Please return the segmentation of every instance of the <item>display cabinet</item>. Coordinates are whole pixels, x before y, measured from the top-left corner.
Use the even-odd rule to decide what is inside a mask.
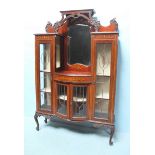
[[[38,116],[45,116],[45,123],[53,117],[57,117],[57,118],[72,122],[88,122],[92,124],[92,126],[99,127],[103,125],[110,135],[109,143],[112,144],[112,139],[114,132],[114,113],[115,97],[116,79],[117,59],[118,37],[118,25],[115,19],[111,19],[109,26],[102,26],[98,20],[94,17],[95,11],[91,8],[86,10],[79,10],[61,11],[62,19],[53,25],[49,21],[45,27],[46,33],[40,34],[35,34],[35,70],[36,92],[36,111],[34,117],[37,124],[37,130],[39,130]]]

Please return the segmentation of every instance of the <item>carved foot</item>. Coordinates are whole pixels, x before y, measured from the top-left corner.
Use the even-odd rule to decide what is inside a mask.
[[[34,118],[37,125],[36,130],[39,131],[39,124],[38,119],[38,115],[39,114],[35,113]]]
[[[45,118],[44,122],[47,124],[47,118]]]
[[[111,127],[110,130],[111,130],[110,133],[109,145],[113,145],[112,136],[113,138],[114,132],[114,127]]]

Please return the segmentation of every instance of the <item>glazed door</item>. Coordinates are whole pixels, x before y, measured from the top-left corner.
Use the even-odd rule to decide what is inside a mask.
[[[50,41],[37,41],[36,46],[36,78],[37,86],[36,84],[37,94],[37,110],[40,111],[50,113],[52,110],[52,80],[51,67],[52,61],[51,57],[52,51],[52,42]]]
[[[84,120],[88,118],[88,111],[89,95],[89,86],[85,85],[71,85],[70,87],[71,91],[69,92],[71,92],[70,105],[70,116],[72,120]]]
[[[113,112],[114,102],[112,97],[114,96],[111,88],[112,88],[114,84],[113,81],[114,71],[113,73],[114,66],[112,66],[114,61],[113,58],[113,54],[115,49],[114,46],[114,41],[110,40],[105,40],[97,39],[99,40],[95,40],[94,49],[95,53],[96,53],[95,57],[96,71],[95,75],[96,73],[95,91],[94,90],[95,98],[93,112],[93,119],[98,120],[108,121],[109,122],[113,116]]]
[[[57,82],[59,83],[56,82],[56,115],[57,115],[62,118],[68,118],[68,114],[69,114],[68,110],[69,106],[69,88],[67,87],[70,87],[66,84],[61,83]]]

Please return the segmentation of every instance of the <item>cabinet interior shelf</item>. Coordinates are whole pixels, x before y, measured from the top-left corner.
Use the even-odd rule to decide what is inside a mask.
[[[110,100],[106,98],[97,98],[96,96],[96,102],[104,101],[108,101]],[[109,103],[106,102],[106,103],[107,104]],[[105,104],[105,103],[104,103],[104,104]]]
[[[96,99],[103,99],[108,100],[109,98],[109,93],[105,93],[102,95],[98,95],[97,94]]]
[[[77,97],[73,97],[73,101],[76,102],[86,102],[87,100],[87,98]],[[59,97],[58,98],[62,100],[67,100],[67,95],[59,95]]]
[[[44,88],[39,91],[44,92],[51,93],[51,89],[49,88]]]
[[[67,95],[59,95],[58,98],[59,99],[63,100],[67,100]]]
[[[110,75],[102,74],[97,74],[96,76],[109,77],[110,77]]]
[[[104,98],[96,97],[97,100],[109,100],[109,98]]]
[[[50,73],[50,70],[48,69],[44,69],[46,70],[40,70],[40,72]]]

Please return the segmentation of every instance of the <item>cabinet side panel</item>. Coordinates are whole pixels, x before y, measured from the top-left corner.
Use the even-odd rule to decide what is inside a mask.
[[[39,111],[39,107],[40,99],[39,95],[40,91],[39,93],[40,86],[39,79],[39,54],[38,50],[39,51],[38,41],[35,36],[35,82],[36,96],[36,110]]]
[[[45,35],[40,35],[42,36],[36,35],[35,38],[35,78],[36,96],[36,111],[42,113],[47,114],[52,114],[53,112],[53,97],[54,93],[53,92],[54,87],[53,84],[53,76],[55,57],[55,47],[53,41],[54,43],[54,35],[49,36]]]
[[[111,95],[111,106],[109,110],[110,112],[110,123],[113,123],[114,121],[114,112],[115,102],[116,88],[116,84],[117,68],[117,63],[118,47],[118,36],[116,36],[116,40],[115,38],[113,45],[114,43],[113,47],[112,58],[112,62],[113,62],[111,67],[112,69],[111,73],[112,75],[110,83],[111,87],[110,86],[111,91],[109,92],[111,92],[110,97]]]

